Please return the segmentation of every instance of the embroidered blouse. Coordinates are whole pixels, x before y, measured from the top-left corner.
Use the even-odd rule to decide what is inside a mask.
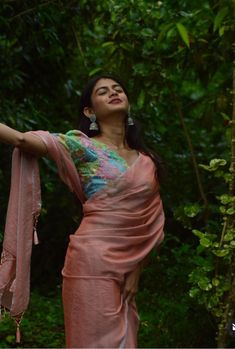
[[[129,166],[125,159],[122,157],[115,151],[109,148],[109,146],[99,141],[89,137],[79,130],[72,130],[64,134],[58,133],[53,135],[58,137],[59,142],[68,150],[72,158],[80,176],[84,193],[87,199],[100,190],[127,170]]]

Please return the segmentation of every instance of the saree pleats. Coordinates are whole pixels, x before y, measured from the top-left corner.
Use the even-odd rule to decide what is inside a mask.
[[[126,347],[135,348],[137,344],[136,342],[138,327],[138,320],[135,305],[131,304],[124,307],[122,303],[120,291],[120,285],[118,281],[107,278],[72,278],[64,277],[63,286],[63,294],[66,332],[66,347],[71,348],[122,348]]]

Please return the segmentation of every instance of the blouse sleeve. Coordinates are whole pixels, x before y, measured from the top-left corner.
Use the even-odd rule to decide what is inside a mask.
[[[75,164],[79,164],[90,161],[94,161],[93,156],[96,154],[92,154],[91,149],[89,149],[89,137],[80,131],[78,130],[70,130],[72,131],[68,131],[65,135],[60,133],[54,134],[58,139],[61,144],[68,150]]]

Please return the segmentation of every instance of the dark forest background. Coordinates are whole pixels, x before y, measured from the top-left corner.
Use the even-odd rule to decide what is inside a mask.
[[[89,77],[101,72],[110,72],[119,75],[126,84],[130,94],[132,112],[141,124],[146,143],[155,148],[165,161],[168,175],[160,188],[166,215],[165,240],[159,253],[153,252],[148,265],[142,275],[137,299],[141,322],[139,337],[139,347],[235,347],[234,338],[229,335],[228,326],[234,315],[234,265],[235,229],[234,225],[235,115],[234,103],[235,79],[234,67],[235,33],[235,0],[138,0],[24,1],[2,0],[0,8],[0,121],[21,131],[42,129],[54,132],[65,132],[78,126],[79,98],[83,87]],[[22,322],[23,339],[19,347],[64,347],[64,342],[61,297],[61,271],[69,235],[75,231],[81,216],[81,209],[67,189],[59,180],[54,165],[46,159],[40,159],[43,207],[38,227],[39,245],[33,247],[32,266],[32,295],[30,305]],[[0,236],[2,241],[9,190],[12,147],[5,145],[0,145]],[[15,347],[14,324],[6,317],[0,324],[0,348]]]

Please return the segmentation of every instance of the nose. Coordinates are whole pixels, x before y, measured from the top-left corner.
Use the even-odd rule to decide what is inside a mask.
[[[111,90],[109,96],[111,97],[115,95],[118,95],[118,92],[115,90]]]

